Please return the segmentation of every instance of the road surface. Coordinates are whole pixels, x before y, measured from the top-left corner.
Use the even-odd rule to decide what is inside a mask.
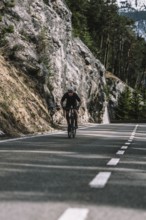
[[[0,220],[96,220],[146,220],[146,124],[110,124],[108,125],[96,125],[79,129],[75,139],[68,139],[66,132],[60,132],[32,137],[10,140],[6,140],[0,141]]]

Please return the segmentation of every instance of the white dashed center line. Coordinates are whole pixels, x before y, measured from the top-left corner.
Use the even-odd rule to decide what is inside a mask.
[[[96,175],[96,176],[89,184],[91,188],[104,188],[107,182],[111,175],[111,172],[100,172],[100,173]]]
[[[111,164],[111,166],[115,166],[119,163],[120,159],[118,158],[113,158],[106,164],[110,166]]]
[[[78,208],[68,208],[58,220],[85,220],[87,216],[89,211],[87,210],[89,209],[80,208],[82,209]]]
[[[132,143],[126,142],[125,145],[130,145]]]
[[[91,188],[104,188],[104,187],[106,184],[111,175],[111,172],[100,172],[100,173],[96,175],[96,176],[89,184]],[[128,141],[128,143],[127,141],[123,147],[122,145],[121,149],[116,152],[117,155],[122,155],[124,154],[126,149],[128,149],[128,146],[124,146],[127,145],[130,145],[133,140],[135,136],[138,125],[137,124],[133,131]],[[121,158],[112,158],[107,164],[107,166],[115,166],[119,163],[120,159]]]
[[[125,150],[129,147],[127,146],[122,146],[121,149],[123,150]]]
[[[121,155],[122,155],[126,152],[122,150],[119,150],[119,152],[118,150],[116,154]]]

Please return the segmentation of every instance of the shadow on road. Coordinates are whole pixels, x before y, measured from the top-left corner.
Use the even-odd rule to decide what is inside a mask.
[[[119,132],[116,126],[114,127],[118,135],[114,137],[85,136],[83,131],[78,133],[78,138],[70,140],[66,138],[66,134],[62,135],[51,136],[20,141],[5,143],[0,145],[0,201],[25,201],[42,202],[46,201],[59,202],[57,201],[73,202],[90,204],[115,206],[144,209],[146,208],[146,172],[146,159],[145,152],[135,147],[139,146],[143,149],[145,149],[145,142],[133,142],[124,156],[120,156],[121,160],[117,167],[107,167],[106,165],[109,160],[117,151],[123,144],[123,138],[121,138],[121,130],[124,132],[125,138],[125,142],[127,139],[127,134],[125,132],[131,132],[131,127],[125,131],[124,129],[119,129]],[[89,187],[89,183],[99,171],[108,171],[112,172],[111,178],[105,188],[101,189],[92,189]],[[99,132],[95,128],[94,131]]]

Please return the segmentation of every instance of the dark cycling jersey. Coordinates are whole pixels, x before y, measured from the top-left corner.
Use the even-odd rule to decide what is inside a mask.
[[[71,107],[71,106],[76,107],[77,105],[77,101],[80,102],[81,100],[77,94],[75,93],[74,92],[72,96],[71,96],[67,93],[65,93],[62,98],[61,101],[62,104],[66,99],[66,108]]]

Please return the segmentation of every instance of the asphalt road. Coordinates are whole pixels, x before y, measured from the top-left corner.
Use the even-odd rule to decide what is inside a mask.
[[[109,125],[100,125],[79,129],[75,139],[68,139],[66,132],[59,132],[52,134],[6,141],[7,140],[0,141],[0,220],[146,220],[146,124],[111,124]]]

